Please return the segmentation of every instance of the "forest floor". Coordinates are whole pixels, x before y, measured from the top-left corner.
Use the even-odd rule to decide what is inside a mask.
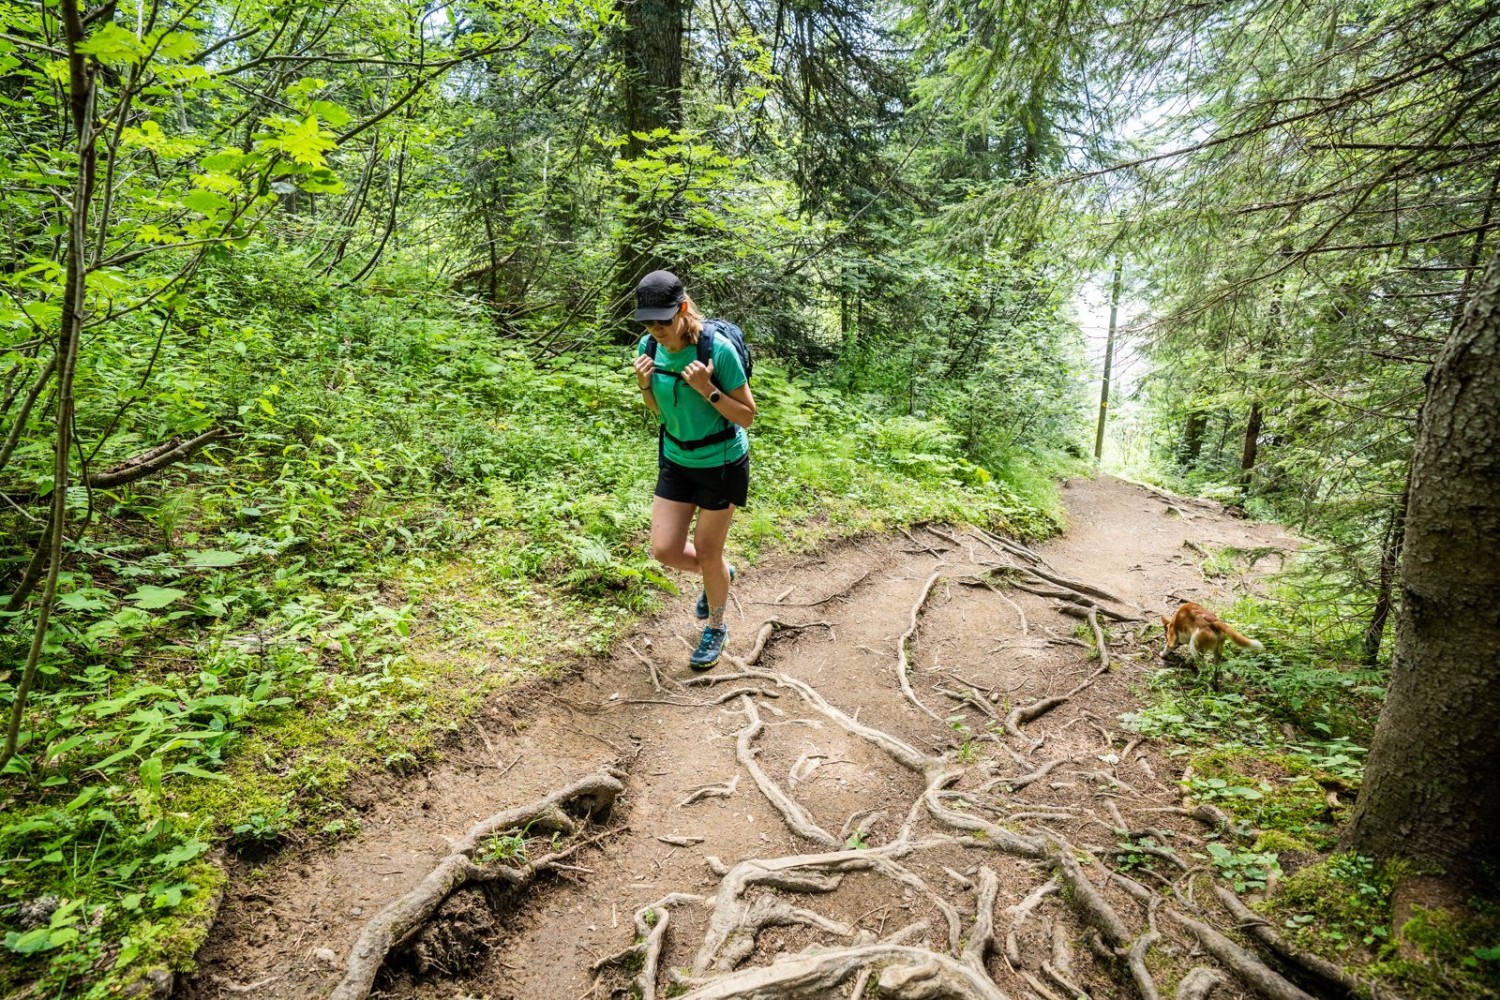
[[[1205,581],[1189,543],[1291,551],[1297,541],[1278,526],[1240,521],[1218,509],[1104,477],[1067,483],[1068,531],[1031,551],[942,525],[842,542],[813,555],[771,557],[741,574],[730,610],[731,654],[696,686],[686,658],[696,635],[692,586],[605,658],[581,661],[564,680],[521,686],[491,700],[438,765],[417,776],[370,775],[355,787],[359,832],[339,845],[290,848],[262,863],[232,861],[232,881],[195,973],[177,983],[178,999],[328,997],[348,974],[351,952],[369,953],[376,914],[413,891],[458,847],[481,844],[478,859],[513,873],[552,854],[557,862],[521,889],[494,880],[455,894],[419,936],[384,963],[375,991],[382,997],[599,998],[637,993],[710,997],[863,995],[869,968],[889,996],[1068,997],[1074,987],[1100,997],[1141,995],[1145,975],[1162,995],[1219,977],[1215,1000],[1254,995],[1223,972],[1235,960],[1192,928],[1193,922],[1233,929],[1200,852],[1218,833],[1212,816],[1183,807],[1181,761],[1123,728],[1120,715],[1140,708],[1148,676],[1162,668],[1159,615],[1190,599],[1222,611],[1251,579]],[[512,839],[459,840],[475,823],[598,773],[624,790],[584,798],[614,808],[578,829],[543,817]],[[1098,603],[1131,621],[1097,618],[1108,634],[1109,668],[1100,673],[1093,626],[1058,610],[1070,597],[1029,572],[1088,585],[1119,598]],[[770,617],[801,628],[775,629],[752,663],[752,646]],[[910,692],[902,691],[900,664],[909,656]],[[341,996],[364,995],[369,986],[346,982]],[[1142,845],[1127,865],[1120,843]]]

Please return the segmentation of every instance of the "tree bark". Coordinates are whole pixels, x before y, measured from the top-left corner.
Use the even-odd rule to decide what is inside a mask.
[[[1363,785],[1341,847],[1379,858],[1406,858],[1422,873],[1439,873],[1454,883],[1469,883],[1500,862],[1500,773],[1493,764],[1500,754],[1500,619],[1500,452],[1495,435],[1500,425],[1500,257],[1492,259],[1462,318],[1444,345],[1430,374],[1413,461],[1404,548],[1400,560],[1401,594],[1391,680],[1371,749]]]
[[[656,141],[649,134],[660,128],[678,132],[682,126],[681,88],[682,84],[684,19],[689,0],[619,0],[626,26],[619,43],[623,68],[621,98],[626,141],[624,154],[627,159],[640,158]],[[664,227],[660,207],[646,206],[639,212],[634,197],[627,197],[627,212],[633,216],[620,250],[617,284],[618,315],[627,316],[633,307],[632,290],[642,276],[667,264],[657,253]]]
[[[1247,421],[1242,450],[1240,480],[1242,485],[1249,485],[1258,456],[1258,441],[1263,425],[1263,416],[1259,400],[1252,402]]]
[[[1179,465],[1186,469],[1196,466],[1199,460],[1208,423],[1208,414],[1200,410],[1193,410],[1187,415],[1179,459]]]

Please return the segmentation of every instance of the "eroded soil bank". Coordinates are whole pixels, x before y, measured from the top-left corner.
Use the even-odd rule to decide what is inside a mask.
[[[696,686],[685,660],[696,631],[689,592],[606,659],[582,663],[569,681],[517,691],[489,705],[442,765],[407,780],[383,776],[362,786],[360,834],[336,847],[290,850],[257,869],[240,866],[195,975],[177,984],[181,1000],[240,997],[302,998],[330,996],[361,933],[383,907],[416,888],[475,822],[610,766],[623,773],[624,793],[578,839],[591,840],[523,890],[466,890],[450,901],[438,925],[386,963],[375,990],[386,997],[582,998],[650,992],[698,997],[853,996],[870,986],[889,996],[1066,997],[1071,986],[1097,996],[1172,995],[1189,975],[1222,998],[1252,995],[1244,980],[1270,968],[1244,968],[1193,925],[1236,926],[1192,861],[1215,824],[1182,808],[1179,764],[1121,728],[1149,673],[1161,668],[1158,615],[1189,599],[1223,610],[1234,598],[1224,582],[1205,582],[1186,545],[1291,548],[1296,541],[1274,525],[1256,525],[1104,477],[1068,484],[1069,531],[1030,553],[943,526],[848,543],[815,555],[772,559],[741,574],[730,611],[731,651],[746,657],[768,618],[796,627],[774,630],[754,664],[724,662]],[[1109,637],[1109,668],[1101,672],[1092,625],[1059,609],[1080,602],[1076,584],[1111,595],[1094,615]],[[1118,827],[1162,852],[1154,873],[1117,872]],[[633,954],[639,910],[648,943]],[[546,853],[546,839],[531,839],[527,858]]]

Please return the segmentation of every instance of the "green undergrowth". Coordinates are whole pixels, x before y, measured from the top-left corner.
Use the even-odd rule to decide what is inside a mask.
[[[1402,932],[1409,945],[1402,951],[1393,942],[1393,893],[1402,869],[1337,850],[1338,836],[1359,791],[1366,753],[1384,692],[1387,668],[1354,665],[1360,638],[1355,623],[1326,620],[1299,598],[1299,567],[1291,565],[1270,582],[1269,597],[1240,600],[1222,613],[1239,630],[1264,642],[1265,651],[1228,650],[1215,684],[1212,670],[1174,664],[1155,671],[1142,693],[1143,709],[1121,717],[1128,729],[1154,740],[1180,762],[1181,786],[1189,802],[1211,804],[1229,816],[1230,827],[1211,835],[1191,859],[1255,904],[1290,942],[1409,998],[1500,997],[1500,913],[1492,902],[1471,900],[1472,915],[1419,914]],[[1160,861],[1123,843],[1116,861],[1128,867],[1161,868]],[[1210,552],[1227,572],[1238,572],[1246,552]],[[1144,630],[1142,639],[1161,640],[1159,625]]]
[[[578,658],[607,652],[621,632],[676,591],[644,549],[655,470],[655,427],[639,403],[626,352],[543,356],[499,335],[483,312],[459,300],[394,288],[355,295],[249,255],[210,274],[186,321],[170,328],[158,364],[171,377],[149,406],[131,407],[109,443],[124,455],[184,429],[221,424],[234,434],[153,481],[69,499],[90,529],[73,548],[16,756],[7,768],[0,809],[0,927],[5,945],[0,994],[35,984],[38,996],[111,997],[153,968],[188,969],[223,883],[226,854],[254,863],[285,844],[353,835],[359,826],[346,791],[361,772],[414,770],[435,761],[484,698],[520,678],[552,674]],[[753,495],[730,538],[737,560],[921,521],[960,521],[1040,538],[1061,526],[1046,458],[984,469],[965,456],[959,436],[939,422],[874,411],[762,357],[756,360]],[[102,343],[95,355],[107,361],[79,373],[80,393],[128,399],[136,375]],[[31,623],[23,614],[0,623],[2,662],[21,663]],[[0,693],[9,696],[17,677],[1,671]],[[13,571],[25,556],[19,546],[4,554]]]

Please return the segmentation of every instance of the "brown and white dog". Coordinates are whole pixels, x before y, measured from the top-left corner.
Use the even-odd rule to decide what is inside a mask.
[[[1196,662],[1201,657],[1211,654],[1216,668],[1221,660],[1224,642],[1228,640],[1242,647],[1257,651],[1265,649],[1261,643],[1245,636],[1221,620],[1217,615],[1196,603],[1189,602],[1181,605],[1172,618],[1160,616],[1166,632],[1166,649],[1170,651],[1186,641],[1189,657]]]

